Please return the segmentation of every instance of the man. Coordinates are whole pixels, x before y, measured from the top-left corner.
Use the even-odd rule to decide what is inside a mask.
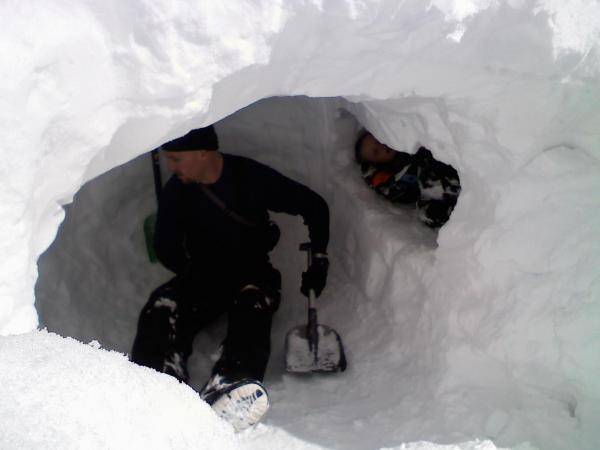
[[[280,231],[269,219],[268,210],[302,216],[308,228],[314,257],[312,265],[302,275],[302,294],[307,295],[312,288],[318,296],[325,286],[328,267],[326,251],[329,237],[329,210],[323,198],[308,188],[253,160],[219,152],[218,139],[213,126],[190,131],[186,135],[162,145],[161,149],[173,174],[166,184],[160,197],[155,236],[155,251],[161,263],[177,275],[154,291],[141,313],[132,353],[132,361],[172,375],[181,381],[188,383],[187,361],[192,351],[192,341],[197,332],[225,312],[228,316],[227,334],[222,346],[222,353],[200,395],[220,415],[231,422],[236,429],[241,430],[258,422],[269,407],[268,396],[262,383],[270,352],[270,334],[272,317],[280,303],[281,274],[270,264],[268,253],[276,244]]]
[[[430,151],[424,147],[420,147],[416,154],[412,155],[404,152],[397,151],[378,141],[370,132],[364,131],[355,142],[355,159],[361,166],[362,176],[370,187],[390,201],[405,204],[414,203],[417,207],[419,219],[428,226],[432,228],[439,228],[447,222],[456,204],[461,189],[458,174],[454,168],[434,159]]]

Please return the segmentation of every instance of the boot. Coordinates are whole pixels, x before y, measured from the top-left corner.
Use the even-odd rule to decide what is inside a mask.
[[[247,378],[233,381],[226,378],[218,374],[214,374],[200,393],[200,397],[210,405],[217,415],[231,424],[237,432],[243,431],[259,422],[266,413],[270,406],[267,391],[259,381]]]

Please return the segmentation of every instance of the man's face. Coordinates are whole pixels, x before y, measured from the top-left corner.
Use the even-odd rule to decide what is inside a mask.
[[[360,151],[360,156],[363,161],[373,163],[387,163],[392,161],[395,155],[395,151],[386,145],[381,143],[372,135],[368,134],[362,140]]]
[[[185,184],[193,183],[198,181],[205,170],[206,160],[204,157],[204,151],[180,151],[178,152],[164,152],[167,163],[167,167]]]

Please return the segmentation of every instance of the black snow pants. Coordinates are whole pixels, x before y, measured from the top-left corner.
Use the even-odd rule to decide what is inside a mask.
[[[139,318],[137,333],[132,350],[131,361],[171,375],[188,384],[187,361],[192,352],[193,339],[197,333],[224,313],[228,315],[227,335],[223,343],[222,355],[215,365],[212,374],[218,374],[231,380],[250,378],[262,381],[270,354],[270,337],[272,318],[279,305],[281,281],[280,273],[268,263],[251,268],[252,275],[240,276],[229,274],[207,272],[185,277],[177,276],[153,291]]]

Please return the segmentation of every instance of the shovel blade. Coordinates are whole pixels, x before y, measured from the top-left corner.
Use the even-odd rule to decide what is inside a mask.
[[[306,325],[298,326],[290,330],[286,336],[285,344],[286,364],[286,371],[293,373],[328,372],[337,372],[344,371],[347,365],[343,345],[339,334],[331,328],[325,325],[318,324],[317,327],[318,338],[317,345],[312,348],[310,344]]]

